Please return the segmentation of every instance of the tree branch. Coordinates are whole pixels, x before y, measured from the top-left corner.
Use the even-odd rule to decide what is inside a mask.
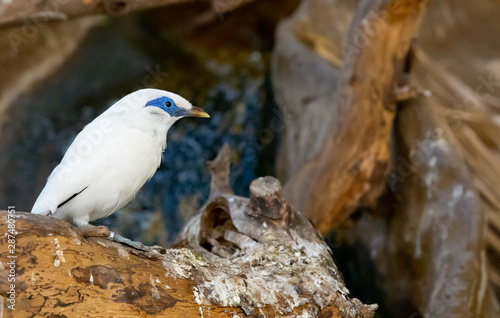
[[[65,1],[53,0],[42,1],[20,0],[14,1],[3,1],[0,5],[0,26],[13,26],[25,23],[30,22],[36,26],[50,21],[65,20],[85,15],[106,14],[113,16],[126,14],[135,11],[143,10],[186,2],[192,2],[195,0],[69,0]],[[249,2],[251,0],[204,0],[212,5],[213,10],[218,14],[233,10]]]
[[[331,109],[336,120],[319,154],[305,165],[289,182],[285,188],[285,196],[299,209],[306,212],[322,233],[327,233],[346,219],[357,207],[372,205],[386,187],[385,175],[390,157],[391,129],[397,101],[393,93],[396,87],[401,86],[412,38],[419,23],[426,4],[426,0],[401,0],[369,1],[361,1],[352,23],[344,50],[343,63],[337,92],[339,96],[336,109]]]

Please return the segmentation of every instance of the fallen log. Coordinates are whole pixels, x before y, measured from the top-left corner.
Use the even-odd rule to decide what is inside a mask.
[[[97,227],[90,231],[77,228],[61,220],[22,212],[0,211],[0,227],[12,237],[2,236],[0,240],[1,263],[0,290],[6,317],[53,316],[77,317],[92,316],[133,317],[229,317],[240,316],[263,317],[295,317],[299,316],[326,317],[372,317],[378,305],[363,305],[358,299],[349,299],[347,290],[326,245],[312,224],[304,215],[287,204],[282,195],[281,184],[272,177],[259,178],[252,183],[250,198],[235,196],[228,184],[230,147],[225,146],[217,158],[210,164],[212,174],[211,195],[199,214],[192,219],[179,234],[177,248],[166,251],[155,247],[142,251],[108,240],[109,230],[104,227]],[[7,306],[14,304],[15,312]],[[16,279],[9,282],[10,275]],[[8,264],[13,259],[15,266]]]

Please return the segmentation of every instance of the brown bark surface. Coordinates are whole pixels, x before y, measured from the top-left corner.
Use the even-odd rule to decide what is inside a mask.
[[[50,21],[65,20],[81,16],[97,14],[120,15],[126,14],[130,12],[192,1],[193,0],[72,0],[66,1],[50,0],[41,2],[37,1],[23,0],[4,2],[0,5],[0,26],[26,24],[31,27],[46,23]],[[217,15],[225,12],[233,10],[246,3],[250,2],[250,0],[217,0],[213,1],[208,1]]]
[[[228,317],[234,314],[241,314],[241,308],[218,308],[214,306],[198,306],[195,302],[192,291],[194,284],[192,279],[179,277],[173,272],[167,270],[163,263],[180,264],[189,258],[191,250],[172,250],[157,260],[134,254],[135,250],[104,238],[86,238],[81,235],[68,223],[57,219],[24,213],[17,213],[18,217],[16,227],[17,232],[15,256],[17,277],[15,282],[17,297],[14,317],[30,317],[34,315],[42,316],[54,314],[69,317],[109,316],[116,317],[142,317],[152,315],[171,317],[197,317],[203,311],[210,311],[212,317]],[[9,287],[6,276],[7,272],[3,270],[0,285],[0,294],[7,299]],[[4,237],[2,237],[1,248],[2,262],[6,263],[7,245]],[[5,229],[6,212],[1,212],[0,217],[0,228]],[[4,312],[8,317],[11,311],[4,307]],[[4,301],[5,307],[9,303]]]
[[[338,108],[331,107],[336,119],[320,153],[305,165],[288,183],[285,189],[286,197],[298,208],[306,212],[322,233],[326,233],[336,227],[358,207],[372,205],[385,189],[385,175],[390,157],[391,129],[397,100],[392,92],[404,82],[405,64],[411,42],[425,7],[426,1],[408,1],[361,1],[347,37],[338,87]]]

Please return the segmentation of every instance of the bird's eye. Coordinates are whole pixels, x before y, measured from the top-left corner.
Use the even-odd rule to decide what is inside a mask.
[[[172,103],[170,101],[166,101],[165,104],[166,107],[168,108],[172,106]]]

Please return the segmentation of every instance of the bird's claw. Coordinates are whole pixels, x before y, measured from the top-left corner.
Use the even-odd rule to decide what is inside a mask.
[[[148,257],[151,257],[153,253],[154,254],[164,254],[166,253],[166,249],[162,247],[157,245],[151,246],[146,246],[142,243],[137,241],[133,241],[120,235],[113,232],[109,235],[109,238],[116,242],[124,244],[129,246],[139,251],[145,252],[143,253],[136,253],[139,254],[143,254]]]

